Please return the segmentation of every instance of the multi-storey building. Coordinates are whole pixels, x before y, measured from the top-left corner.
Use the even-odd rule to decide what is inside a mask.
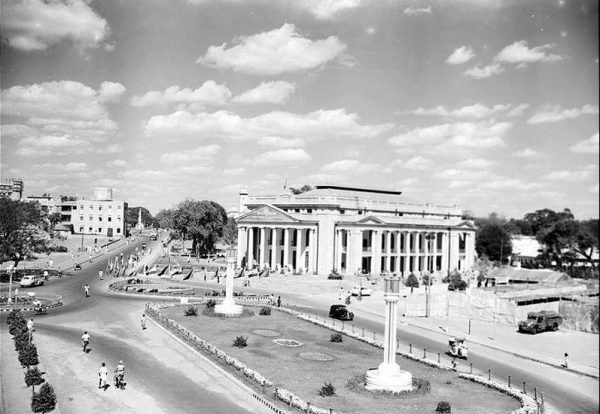
[[[125,235],[125,227],[127,208],[127,202],[119,201],[113,199],[113,189],[97,188],[94,192],[94,196],[91,200],[83,199],[78,199],[72,207],[70,213],[74,233],[85,234],[103,235],[107,237],[120,237]]]
[[[360,272],[379,274],[386,272],[404,275],[411,273],[441,272],[446,273],[452,270],[466,270],[472,268],[475,255],[475,227],[473,223],[462,219],[462,212],[457,206],[442,206],[411,202],[398,192],[333,186],[318,186],[313,190],[297,195],[287,193],[278,195],[250,196],[244,191],[240,193],[239,215],[236,220],[238,229],[238,265],[257,264],[262,267],[286,267],[301,272],[326,274],[335,270],[343,274],[353,274]]]
[[[49,195],[35,196],[30,195],[25,198],[25,202],[36,202],[40,204],[42,211],[47,212],[45,213],[51,214],[57,211],[57,204],[53,197]]]
[[[0,197],[5,196],[3,197],[8,197],[14,200],[21,200],[23,195],[23,180],[15,178],[10,178],[0,183]]]

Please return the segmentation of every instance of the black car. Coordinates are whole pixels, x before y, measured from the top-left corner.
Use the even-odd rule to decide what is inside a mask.
[[[347,307],[345,305],[335,304],[337,305],[332,305],[330,308],[329,317],[341,320],[345,320],[352,321],[354,316],[353,312],[348,311]]]

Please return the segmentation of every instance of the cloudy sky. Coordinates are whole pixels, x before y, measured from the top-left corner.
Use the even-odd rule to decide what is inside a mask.
[[[1,178],[19,177],[25,180],[25,193],[91,196],[94,186],[114,187],[118,199],[147,207],[154,213],[187,198],[216,200],[226,208],[234,206],[241,187],[252,193],[277,194],[287,186],[330,184],[401,190],[408,199],[441,204],[456,204],[481,216],[495,211],[514,218],[541,208],[572,208],[577,218],[598,217],[599,116],[598,7],[597,0],[436,0],[419,2],[399,0],[99,0],[83,1],[3,0],[1,16],[2,125]]]

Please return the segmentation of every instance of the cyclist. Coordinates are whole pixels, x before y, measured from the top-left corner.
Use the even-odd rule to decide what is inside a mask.
[[[87,283],[84,287],[85,297],[89,297],[89,286]]]
[[[87,331],[85,331],[81,338],[82,342],[83,352],[86,353],[90,340],[90,336]]]
[[[125,367],[122,360],[120,360],[115,369],[116,374],[115,377],[115,386],[119,388],[123,389],[124,385],[124,375]]]

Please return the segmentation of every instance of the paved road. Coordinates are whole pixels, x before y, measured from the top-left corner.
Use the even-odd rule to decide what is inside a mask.
[[[243,385],[231,379],[211,363],[153,323],[148,322],[148,328],[143,332],[138,322],[143,310],[143,300],[106,294],[103,286],[115,279],[101,281],[97,279],[98,270],[105,268],[107,258],[84,264],[83,270],[61,279],[50,280],[44,287],[35,288],[40,292],[56,293],[63,296],[64,307],[49,311],[47,315],[34,317],[36,329],[34,336],[49,380],[53,383],[58,395],[61,414],[78,413],[181,413],[192,412],[215,413],[253,413],[268,412],[266,408],[247,394]],[[127,388],[123,391],[110,387],[105,391],[98,389],[98,372],[101,362],[106,362],[111,373],[119,359],[125,361]],[[91,334],[91,352],[83,355],[80,338],[85,329]],[[86,298],[83,289],[84,283],[90,283],[92,297]],[[135,248],[136,244],[131,244],[123,250],[126,256]]]

